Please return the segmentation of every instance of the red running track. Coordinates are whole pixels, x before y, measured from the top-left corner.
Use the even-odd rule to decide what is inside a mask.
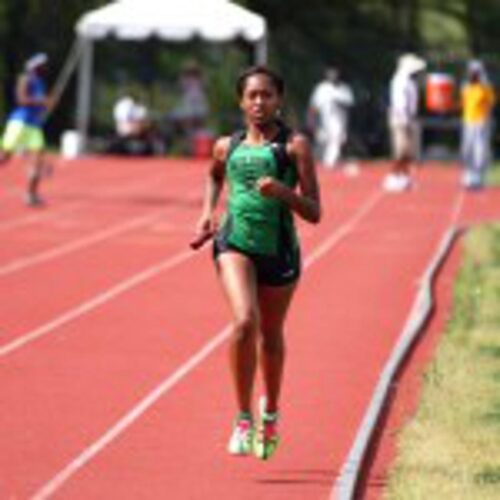
[[[305,271],[287,326],[289,347],[282,411],[283,445],[270,463],[230,457],[224,452],[235,408],[226,363],[227,311],[215,279],[209,251],[189,252],[188,244],[199,209],[204,180],[204,164],[184,161],[89,159],[62,163],[46,188],[49,206],[35,211],[24,208],[20,201],[23,185],[22,172],[13,166],[0,176],[0,380],[2,408],[0,415],[0,498],[61,498],[180,499],[235,498],[292,499],[327,498],[354,438],[380,372],[411,309],[419,281],[450,223],[488,219],[497,191],[464,196],[458,188],[457,169],[427,166],[419,171],[416,190],[400,195],[386,195],[379,189],[384,166],[365,166],[358,177],[348,178],[337,172],[320,172],[325,218],[319,226],[300,225]]]

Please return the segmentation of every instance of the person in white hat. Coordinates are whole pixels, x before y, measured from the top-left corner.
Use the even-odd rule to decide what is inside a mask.
[[[407,190],[411,187],[410,166],[415,157],[416,145],[418,102],[418,86],[416,80],[417,75],[426,69],[426,61],[413,54],[405,54],[399,58],[397,67],[390,84],[390,101],[388,118],[390,131],[393,160],[390,173],[385,177],[382,187],[388,191],[398,192]]]
[[[461,149],[464,168],[462,183],[465,188],[471,190],[483,188],[484,176],[491,159],[491,115],[496,99],[494,91],[488,79],[486,71],[481,61],[474,60],[468,63],[466,81],[461,90],[462,124],[462,140]]]
[[[16,87],[16,107],[9,115],[1,142],[0,157],[0,165],[5,164],[15,152],[22,152],[28,155],[28,176],[27,191],[25,201],[28,206],[38,206],[44,203],[39,194],[39,186],[42,179],[50,169],[44,157],[45,141],[43,130],[44,116],[52,101],[47,93],[44,78],[49,60],[45,53],[36,53],[25,62],[24,71],[19,78]]]

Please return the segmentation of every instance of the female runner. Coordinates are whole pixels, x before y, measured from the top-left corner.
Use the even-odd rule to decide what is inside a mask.
[[[221,137],[215,142],[201,216],[197,226],[196,240],[202,241],[214,234],[214,257],[219,279],[232,313],[233,332],[229,349],[230,368],[235,388],[238,411],[227,450],[233,455],[247,455],[251,453],[262,459],[268,459],[275,451],[279,441],[278,431],[279,401],[285,356],[284,327],[285,318],[300,275],[300,250],[293,219],[293,213],[311,223],[319,223],[321,215],[320,196],[310,144],[304,136],[289,129],[278,118],[283,104],[284,82],[275,72],[265,66],[255,66],[248,69],[239,76],[236,87],[239,102],[245,121],[246,129],[229,137]],[[258,362],[262,373],[265,395],[259,402],[260,421],[255,426],[253,418],[252,397]],[[226,213],[219,225],[215,211],[225,179],[229,187]]]

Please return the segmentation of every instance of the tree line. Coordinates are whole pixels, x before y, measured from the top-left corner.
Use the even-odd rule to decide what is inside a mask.
[[[266,17],[270,34],[270,63],[284,74],[288,83],[290,108],[300,122],[312,85],[319,79],[325,66],[333,64],[339,66],[367,107],[382,106],[384,91],[398,55],[405,51],[416,51],[427,57],[435,65],[456,65],[474,54],[482,54],[496,68],[500,40],[496,35],[500,19],[500,4],[495,0],[356,0],[237,0],[242,5]],[[43,50],[50,55],[53,70],[52,79],[63,64],[75,36],[74,25],[83,12],[110,3],[104,0],[0,0],[0,84],[0,116],[4,117],[12,105],[15,80],[24,60],[35,51]],[[167,57],[162,51],[161,44],[150,43],[152,56],[144,57],[145,47],[124,50],[116,44],[103,49],[97,62],[98,76],[112,86],[117,82],[118,65],[123,65],[123,70],[137,68],[137,59],[141,61],[141,79],[146,80],[156,77],[171,81],[187,52],[184,47],[177,56],[174,48]],[[232,88],[219,70],[221,61],[230,61],[235,67],[249,60],[242,57],[222,57],[217,52],[194,43],[190,48],[207,64],[214,102],[223,109]],[[70,88],[53,119],[52,130],[58,131],[72,120],[74,105],[74,88]]]

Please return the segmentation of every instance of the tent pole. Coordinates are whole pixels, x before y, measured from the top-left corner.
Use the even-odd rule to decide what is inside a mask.
[[[92,78],[93,70],[93,40],[82,37],[81,41],[82,47],[82,55],[80,60],[78,76],[78,89],[76,115],[76,126],[81,142],[81,151],[84,152],[88,150],[88,137],[90,117],[91,103]]]
[[[256,43],[255,48],[255,56],[254,54],[256,64],[266,64],[267,62],[268,55],[267,50],[267,36],[265,35]]]

